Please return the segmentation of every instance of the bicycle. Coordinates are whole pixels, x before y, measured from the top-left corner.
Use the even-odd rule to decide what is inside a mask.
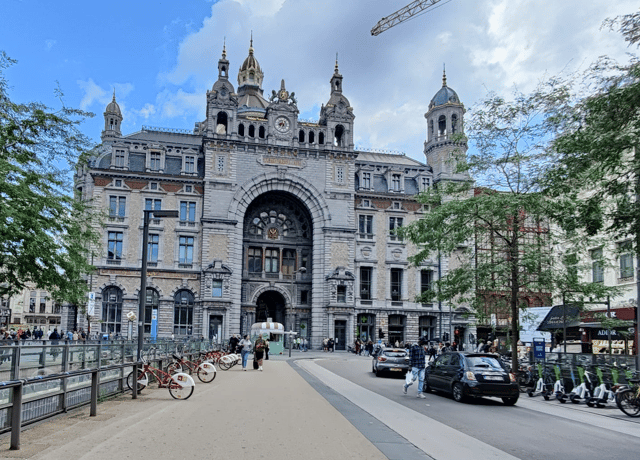
[[[627,389],[622,390],[616,394],[616,403],[618,407],[622,412],[631,417],[640,417],[640,379],[632,379],[628,382],[634,386]]]
[[[207,353],[201,353],[201,357],[194,361],[187,360],[184,356],[178,356],[177,354],[173,354],[174,361],[168,365],[167,372],[172,375],[177,372],[184,372],[185,365],[189,369],[189,373],[196,373],[198,379],[204,383],[210,383],[216,378],[216,368],[212,363],[206,360]]]
[[[185,373],[180,372],[173,375],[160,369],[151,366],[148,361],[143,361],[143,368],[138,370],[136,381],[136,386],[138,393],[148,386],[150,378],[152,375],[158,383],[158,388],[168,388],[170,395],[175,399],[179,399],[186,400],[193,394],[195,383],[191,376]],[[134,373],[133,371],[128,374],[126,381],[128,388],[134,392]]]

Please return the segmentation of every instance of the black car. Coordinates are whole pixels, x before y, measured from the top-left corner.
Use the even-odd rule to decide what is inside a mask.
[[[404,375],[410,368],[409,356],[406,350],[395,348],[381,348],[373,351],[375,352],[372,356],[372,370],[379,378],[384,373]]]
[[[448,352],[439,356],[437,360],[429,363],[425,377],[425,391],[436,390],[451,393],[456,401],[461,402],[469,397],[479,397],[486,396],[501,397],[505,405],[513,405],[517,402],[519,395],[519,389],[514,375],[507,372],[496,355],[489,353]]]

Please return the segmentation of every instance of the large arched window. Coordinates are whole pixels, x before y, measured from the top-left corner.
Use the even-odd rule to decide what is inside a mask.
[[[121,333],[122,307],[122,291],[116,287],[110,287],[103,290],[102,295],[102,316],[101,331],[104,333]]]
[[[193,331],[193,320],[194,296],[189,290],[179,290],[174,297],[174,336],[185,336],[192,335]]]
[[[216,133],[219,134],[226,134],[228,131],[228,117],[226,113],[227,112],[220,111],[222,112],[218,112],[217,116],[216,125]]]
[[[458,120],[456,113],[451,116],[451,128],[452,134],[455,134],[457,132],[457,128]]]
[[[337,125],[335,129],[335,133],[334,144],[336,146],[344,146],[344,127],[341,125]]]
[[[447,134],[446,129],[446,118],[443,114],[438,119],[438,136],[443,136]]]
[[[144,331],[145,334],[151,334],[152,311],[159,308],[159,294],[155,289],[151,288],[147,288],[147,293],[145,305]]]

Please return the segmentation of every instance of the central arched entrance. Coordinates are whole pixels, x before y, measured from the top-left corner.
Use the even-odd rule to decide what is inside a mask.
[[[285,305],[286,303],[284,297],[278,291],[266,291],[259,296],[256,303],[256,322],[266,322],[269,318],[274,322],[285,324]]]

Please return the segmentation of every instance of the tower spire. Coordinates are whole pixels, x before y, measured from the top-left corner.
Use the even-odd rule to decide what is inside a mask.
[[[334,73],[338,74],[339,73],[338,62],[338,52],[336,52],[336,56],[335,67]]]
[[[446,75],[445,65],[443,62],[443,87],[445,87],[447,86]]]
[[[226,37],[224,37],[223,40],[223,45],[222,58],[225,59],[226,59]]]

